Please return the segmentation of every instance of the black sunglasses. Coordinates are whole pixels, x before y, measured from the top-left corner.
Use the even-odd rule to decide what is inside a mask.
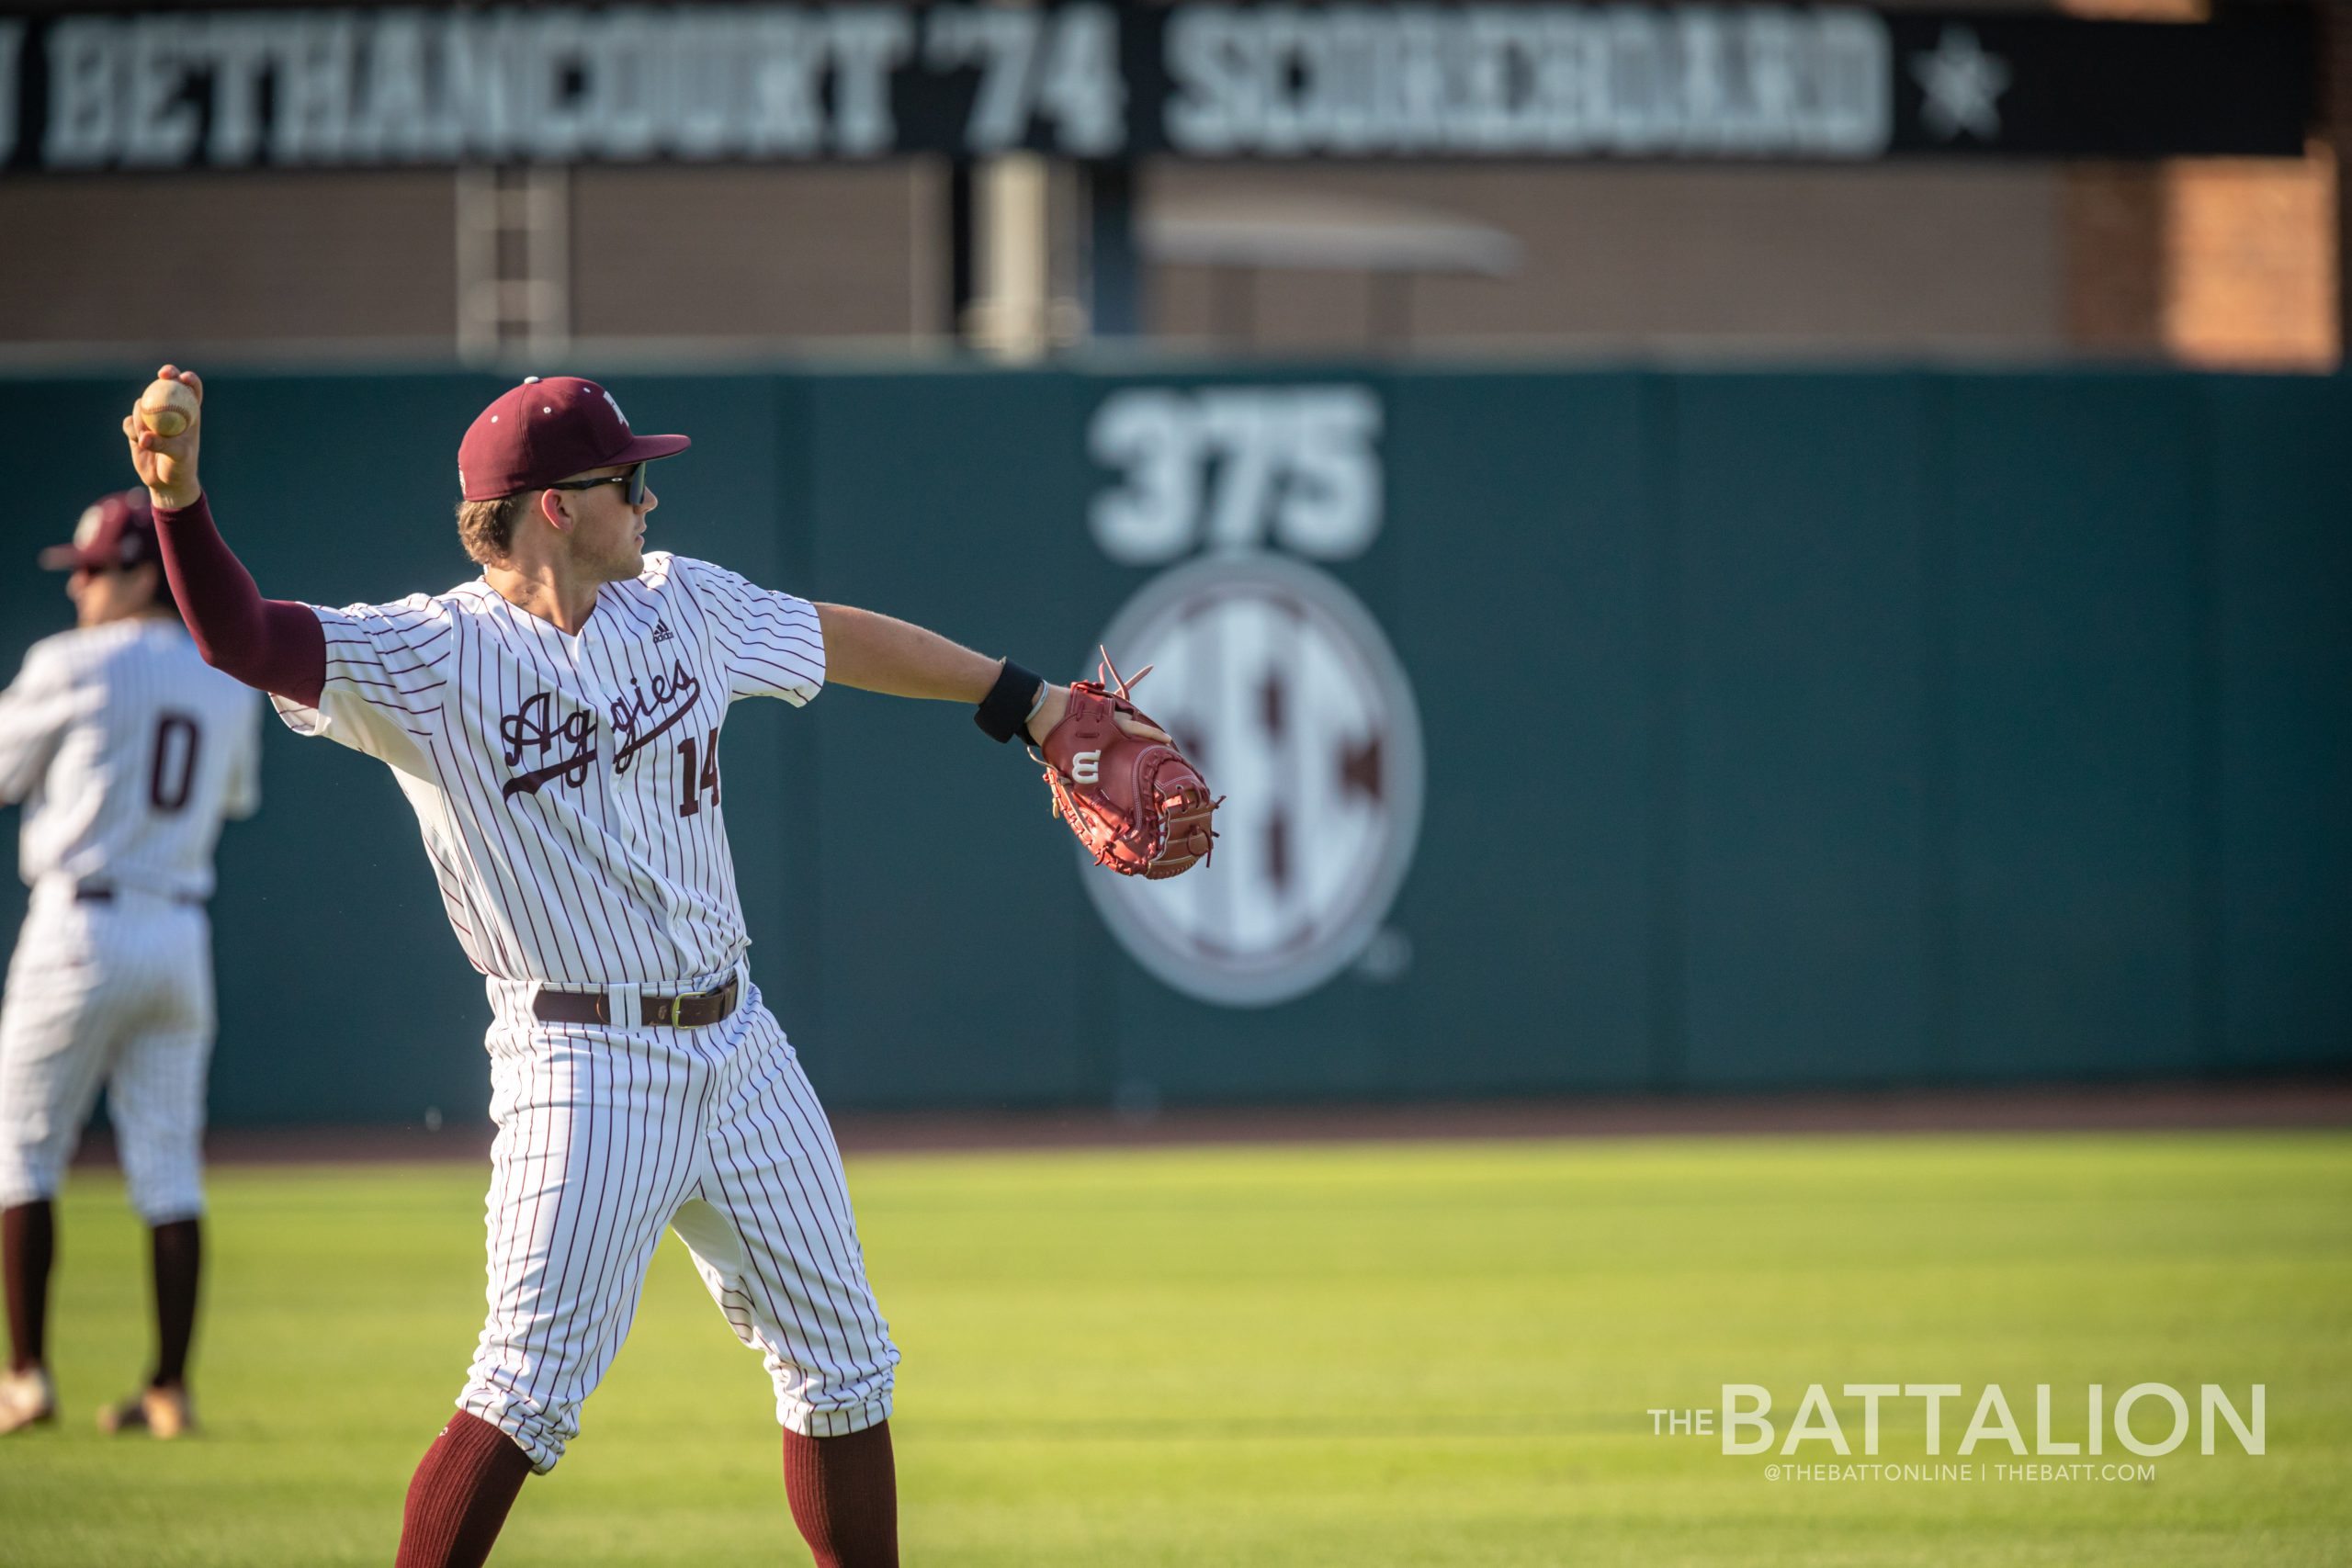
[[[549,484],[542,488],[574,491],[584,491],[608,484],[618,484],[626,487],[625,495],[627,504],[633,507],[642,505],[646,493],[646,471],[648,464],[640,462],[620,474]]]

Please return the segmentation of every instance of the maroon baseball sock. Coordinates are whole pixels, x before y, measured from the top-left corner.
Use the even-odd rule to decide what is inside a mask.
[[[189,1217],[153,1227],[152,1250],[158,1339],[157,1361],[151,1383],[158,1389],[184,1384],[197,1310],[201,1256],[200,1221]]]
[[[23,1372],[38,1367],[45,1362],[45,1325],[50,1280],[55,1256],[54,1204],[45,1199],[0,1210],[0,1271],[5,1273],[6,1313],[12,1343],[11,1371]]]
[[[888,1422],[842,1437],[815,1438],[786,1430],[783,1434],[784,1472],[791,1512],[820,1568],[895,1568],[899,1562],[894,1461]]]
[[[532,1470],[530,1458],[501,1430],[468,1413],[458,1411],[432,1445],[415,1472],[408,1493],[395,1568],[478,1568],[486,1561],[519,1490]]]

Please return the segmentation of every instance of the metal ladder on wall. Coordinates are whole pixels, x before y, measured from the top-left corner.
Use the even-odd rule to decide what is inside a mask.
[[[485,366],[516,355],[539,362],[562,352],[571,334],[571,173],[565,166],[462,166],[456,174],[457,345],[461,360]]]

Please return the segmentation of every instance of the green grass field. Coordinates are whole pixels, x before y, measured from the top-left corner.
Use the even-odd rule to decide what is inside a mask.
[[[905,1353],[896,1430],[910,1564],[2319,1564],[2352,1561],[2352,1136],[2154,1134],[1464,1144],[861,1159],[850,1170],[876,1285]],[[67,1411],[61,1427],[0,1441],[0,1562],[45,1567],[388,1563],[408,1472],[449,1408],[480,1322],[482,1172],[468,1167],[217,1172],[211,1277],[197,1381],[206,1433],[176,1446],[97,1436],[92,1411],[132,1385],[145,1352],[143,1249],[114,1181],[79,1175],[66,1196],[54,1348]],[[494,1561],[503,1566],[806,1562],[783,1503],[765,1378],[726,1330],[673,1239],[660,1253],[636,1331],[561,1468],[527,1486]],[[2268,1386],[2267,1455],[2172,1453],[2151,1482],[1777,1483],[1709,1438],[1652,1437],[1649,1407],[1713,1405],[1725,1381],[1766,1384],[1782,1425],[1809,1382],[1953,1382],[1970,1390],[1943,1438],[1948,1458],[1982,1383],[2002,1382],[2030,1437],[2032,1384],[2061,1385],[2059,1435],[2080,1434],[2082,1384]],[[1883,1459],[1923,1456],[1917,1401],[1888,1408]],[[1859,1400],[1837,1407],[1859,1450]]]

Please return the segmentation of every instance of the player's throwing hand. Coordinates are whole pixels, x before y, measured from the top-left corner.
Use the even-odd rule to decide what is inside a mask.
[[[132,462],[156,506],[178,508],[191,505],[202,490],[198,474],[198,455],[201,432],[202,383],[197,374],[168,364],[158,369],[156,382],[182,384],[195,394],[195,407],[187,412],[187,426],[173,435],[161,434],[142,418],[142,411],[159,402],[153,385],[123,421],[123,431],[130,445]]]

